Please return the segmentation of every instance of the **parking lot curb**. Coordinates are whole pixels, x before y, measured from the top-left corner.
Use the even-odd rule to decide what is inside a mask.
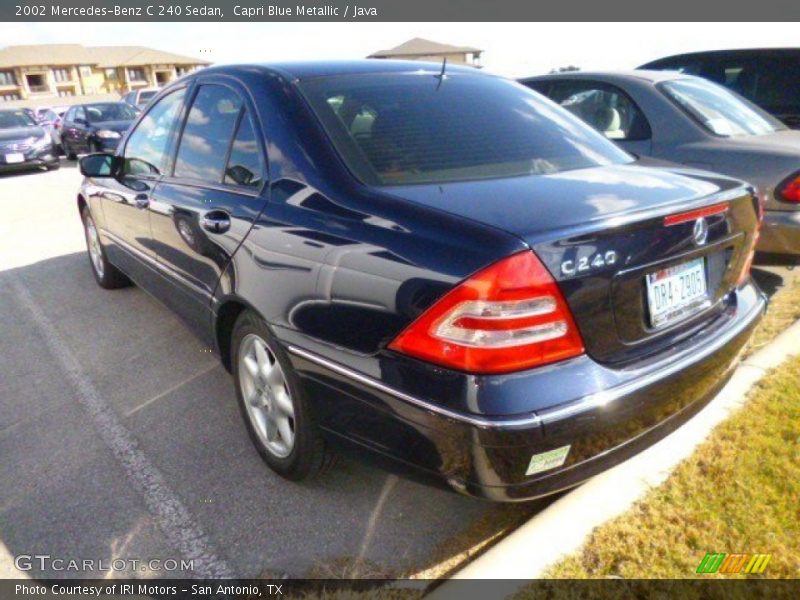
[[[518,580],[512,585],[503,588],[510,595],[527,580],[538,578],[550,567],[566,556],[579,550],[594,529],[627,510],[649,490],[663,482],[680,462],[692,454],[696,447],[705,440],[715,427],[743,404],[749,391],[769,370],[778,366],[788,358],[800,354],[800,321],[797,321],[769,344],[742,362],[736,369],[731,379],[706,407],[683,426],[646,450],[625,462],[599,475],[554,502],[492,548],[452,576],[450,581],[439,586],[427,598],[437,600],[449,599],[464,590],[453,580],[472,579],[497,579]]]

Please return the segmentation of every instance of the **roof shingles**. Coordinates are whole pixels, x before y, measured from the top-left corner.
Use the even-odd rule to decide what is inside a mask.
[[[48,44],[44,45],[19,45],[0,48],[0,68],[28,66],[71,65],[95,65],[101,68],[124,66],[139,66],[156,64],[203,65],[211,64],[205,60],[139,46],[110,46],[86,47],[79,44]]]

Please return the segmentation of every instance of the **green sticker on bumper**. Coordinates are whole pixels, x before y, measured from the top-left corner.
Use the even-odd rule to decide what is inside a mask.
[[[542,453],[533,455],[525,475],[530,475],[558,467],[564,464],[570,449],[571,444]]]

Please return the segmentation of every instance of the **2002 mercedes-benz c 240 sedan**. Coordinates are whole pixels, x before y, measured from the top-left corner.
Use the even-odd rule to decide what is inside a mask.
[[[325,464],[332,443],[369,451],[436,476],[461,492],[497,500],[525,500],[573,486],[662,438],[701,408],[724,382],[766,303],[748,275],[761,210],[751,188],[739,181],[698,171],[645,167],[564,110],[519,84],[472,69],[389,61],[210,67],[163,89],[124,137],[115,154],[94,154],[80,161],[85,179],[78,196],[93,272],[100,286],[111,289],[133,281],[176,311],[219,355],[232,374],[240,407],[255,446],[272,469],[291,480],[311,476]]]

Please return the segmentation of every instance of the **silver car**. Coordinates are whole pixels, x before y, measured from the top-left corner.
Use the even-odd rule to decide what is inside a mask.
[[[796,260],[800,255],[800,130],[791,130],[778,120],[735,93],[704,79],[675,72],[637,70],[628,72],[571,72],[524,79],[521,83],[543,94],[583,119],[626,150],[638,156],[651,157],[736,177],[750,182],[758,188],[764,199],[764,221],[757,251],[772,258]]]

